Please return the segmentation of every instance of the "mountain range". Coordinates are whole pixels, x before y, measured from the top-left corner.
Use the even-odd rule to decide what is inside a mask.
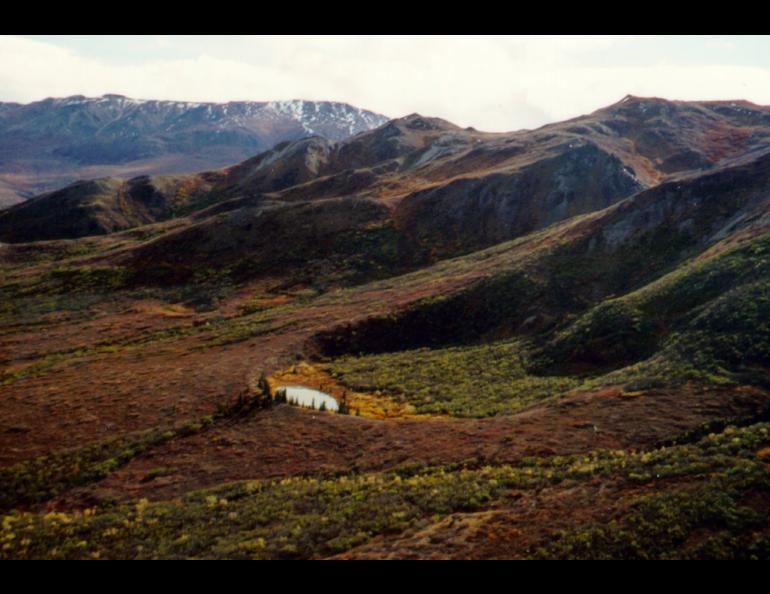
[[[691,102],[630,96],[590,114],[533,130],[490,134],[417,113],[337,138],[313,133],[280,142],[238,163],[190,173],[103,177],[44,192],[0,213],[0,508],[11,512],[3,525],[1,558],[368,558],[709,559],[770,558],[770,108],[743,101]],[[296,406],[298,388],[335,401],[337,409]]]
[[[280,142],[318,134],[335,141],[382,124],[388,119],[383,116],[342,103],[294,100],[266,102],[241,101],[225,103],[200,103],[175,101],[139,100],[113,94],[95,98],[80,96],[47,99],[27,104],[0,103],[0,208],[46,190],[57,188],[77,180],[114,175],[132,175],[188,172],[228,165],[251,156]]]

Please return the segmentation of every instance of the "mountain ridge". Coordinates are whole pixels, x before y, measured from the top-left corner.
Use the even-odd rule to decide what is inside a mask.
[[[629,97],[586,116],[532,130],[507,133],[487,133],[461,128],[443,120],[411,114],[339,141],[313,136],[283,142],[247,160],[217,171],[163,178],[137,178],[133,184],[152,186],[167,203],[155,222],[217,203],[232,207],[271,197],[282,202],[354,194],[376,197],[390,206],[399,225],[417,241],[445,243],[445,250],[461,250],[488,245],[580,213],[603,207],[634,192],[688,172],[704,171],[763,150],[770,141],[770,107],[747,110],[738,102],[672,102],[655,98]],[[24,212],[37,213],[37,202],[53,200],[48,210],[55,213],[57,196],[73,193],[66,188],[0,214],[0,240],[11,241],[73,237],[72,232],[57,231],[57,223],[47,226],[44,235],[25,234]],[[134,226],[126,216],[111,222],[99,211],[91,227],[97,232],[121,230]],[[157,190],[161,187],[191,190],[195,200]],[[83,198],[101,204],[118,199],[115,193]],[[593,168],[592,175],[584,175],[585,168]]]
[[[27,104],[0,103],[0,181],[10,187],[2,193],[9,202],[13,192],[27,196],[39,188],[52,190],[78,178],[111,176],[122,171],[134,171],[138,174],[180,173],[228,165],[283,141],[310,135],[321,135],[333,139],[340,139],[384,123],[386,117],[341,102],[292,100],[286,101],[237,101],[225,103],[206,103],[154,100],[138,100],[119,95],[109,94],[99,97],[74,96],[63,98],[50,98]]]

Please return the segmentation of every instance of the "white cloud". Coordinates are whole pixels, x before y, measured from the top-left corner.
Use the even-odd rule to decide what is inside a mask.
[[[294,98],[340,100],[397,117],[414,111],[445,118],[460,125],[500,131],[535,126],[585,113],[618,100],[627,93],[685,99],[745,98],[760,103],[770,103],[770,70],[758,66],[688,65],[673,62],[649,63],[637,60],[626,68],[604,58],[617,56],[620,50],[642,52],[656,40],[613,36],[510,37],[490,36],[275,36],[181,39],[158,35],[146,41],[158,54],[136,62],[111,60],[107,56],[91,57],[45,42],[16,37],[0,37],[0,86],[5,100],[27,101],[74,94],[97,95],[110,92],[136,97],[202,101],[259,100]]]

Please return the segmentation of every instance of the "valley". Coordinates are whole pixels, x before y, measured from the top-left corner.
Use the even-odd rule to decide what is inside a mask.
[[[240,163],[207,171],[78,182],[0,211],[0,558],[767,558],[770,551],[770,433],[770,108],[743,102],[681,102],[631,96],[589,115],[534,130],[492,134],[415,114],[337,140],[315,136],[284,141]],[[279,396],[285,387],[323,392],[326,410],[291,405]]]

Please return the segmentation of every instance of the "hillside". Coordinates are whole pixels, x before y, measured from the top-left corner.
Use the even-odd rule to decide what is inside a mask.
[[[415,114],[337,142],[313,137],[282,143],[228,169],[194,175],[95,181],[44,195],[0,214],[0,291],[0,506],[4,511],[1,558],[719,558],[770,558],[770,406],[770,108],[739,102],[690,103],[631,97],[595,113],[532,131],[491,135]],[[318,389],[341,404],[341,413],[289,405],[279,387]]]
[[[491,134],[462,129],[444,121],[414,114],[339,142],[315,137],[280,144],[238,165],[205,174],[124,180],[102,180],[117,189],[110,193],[81,183],[61,191],[78,197],[78,223],[73,226],[66,216],[36,232],[32,230],[41,210],[55,212],[62,193],[45,194],[0,215],[0,239],[7,242],[69,238],[126,229],[149,222],[158,222],[211,205],[218,205],[218,212],[313,201],[344,196],[376,199],[393,209],[393,218],[411,252],[420,249],[456,254],[483,247],[539,229],[569,217],[604,208],[638,191],[691,171],[705,171],[766,150],[770,128],[770,110],[741,102],[683,103],[628,97],[619,103],[584,117],[535,130],[504,134]],[[137,204],[124,198],[124,183],[145,187],[163,207],[141,220],[132,216]]]
[[[45,191],[56,189],[75,181],[100,177],[175,174],[225,166],[246,158],[279,142],[317,135],[333,140],[339,140],[383,124],[388,118],[343,103],[303,101],[200,103],[134,99],[118,95],[106,95],[95,98],[80,96],[47,99],[28,104],[0,103],[0,208]]]

